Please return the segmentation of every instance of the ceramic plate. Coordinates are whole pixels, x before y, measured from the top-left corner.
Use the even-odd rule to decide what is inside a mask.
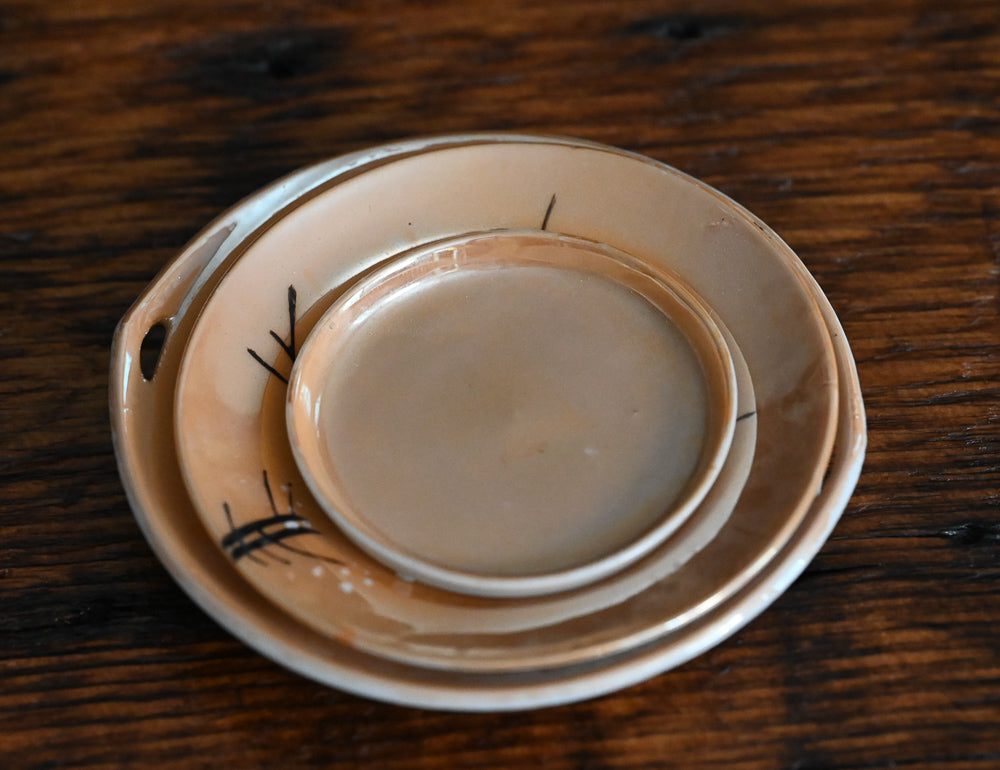
[[[728,456],[736,420],[736,377],[726,339],[704,305],[683,285],[649,273],[640,263],[605,245],[538,231],[493,231],[437,242],[408,253],[357,283],[324,314],[297,355],[288,390],[287,431],[274,439],[290,443],[298,466],[314,497],[350,539],[378,560],[419,581],[461,593],[499,597],[532,596],[568,590],[604,578],[648,553],[677,529],[706,497]]]
[[[262,232],[230,270],[202,314],[191,350],[205,356],[205,365],[186,367],[183,382],[207,408],[178,410],[181,451],[196,459],[206,484],[191,491],[208,527],[251,581],[283,607],[334,636],[388,657],[427,665],[473,668],[533,667],[586,659],[629,647],[690,621],[745,583],[792,530],[815,494],[832,442],[836,374],[816,307],[800,277],[778,258],[761,228],[726,200],[679,173],[623,152],[529,141],[432,150],[379,166],[319,192]],[[625,601],[596,612],[594,602],[566,604],[562,597],[532,603],[475,601],[406,581],[358,554],[313,509],[301,483],[290,487],[303,508],[287,508],[288,482],[297,476],[290,454],[274,456],[268,423],[281,420],[289,357],[277,339],[289,344],[290,300],[294,295],[296,324],[307,330],[330,301],[358,275],[404,249],[442,237],[478,230],[539,226],[625,248],[648,264],[684,275],[731,329],[749,364],[757,392],[759,433],[753,474],[733,518],[704,556]],[[247,550],[243,537],[263,522],[297,533],[299,555],[289,549],[264,549],[277,534],[263,531],[257,545],[290,564]],[[224,431],[228,448],[213,458],[201,448],[220,445],[218,431]],[[230,305],[235,299],[243,316],[234,319]]]

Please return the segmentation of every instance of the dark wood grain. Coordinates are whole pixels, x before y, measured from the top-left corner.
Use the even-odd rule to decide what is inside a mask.
[[[0,0],[0,764],[6,768],[110,767],[641,768],[976,768],[1000,768],[1000,49],[1000,14],[995,1],[672,2],[370,2],[60,3]],[[261,185],[301,165],[383,141],[422,133],[515,128],[581,136],[645,153],[707,180],[749,207],[792,244],[827,292],[855,349],[870,420],[870,449],[863,477],[842,521],[814,563],[773,607],[730,640],[686,665],[623,692],[586,703],[517,715],[455,715],[386,706],[325,689],[273,665],[228,636],[189,601],[156,561],[133,521],[117,475],[106,409],[110,340],[115,323],[157,270],[211,217]]]

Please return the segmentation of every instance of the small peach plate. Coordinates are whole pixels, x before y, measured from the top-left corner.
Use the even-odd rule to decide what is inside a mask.
[[[450,239],[420,248],[359,281],[324,314],[297,355],[288,390],[288,434],[297,464],[314,497],[350,539],[378,560],[422,582],[462,593],[499,597],[531,596],[568,590],[605,578],[650,552],[683,524],[710,491],[730,451],[737,411],[736,375],[726,339],[701,302],[682,285],[652,274],[635,260],[604,245],[546,232],[494,231]]]

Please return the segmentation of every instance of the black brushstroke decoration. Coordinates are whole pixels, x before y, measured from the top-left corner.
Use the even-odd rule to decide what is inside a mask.
[[[247,348],[247,352],[262,366],[270,373],[279,379],[287,385],[288,381],[286,377],[279,372],[272,366],[262,359],[253,349]]]
[[[283,338],[273,330],[269,330],[269,335],[275,340],[293,364],[297,355],[296,346],[296,317],[297,293],[293,285],[289,285],[287,296],[289,332],[289,343],[285,343]],[[253,349],[248,347],[247,351],[253,359],[259,363],[263,368],[287,385],[289,380],[273,366],[266,361]]]
[[[265,564],[265,562],[244,548],[243,537],[247,534],[236,527],[231,512],[231,510],[227,502],[223,502],[223,509],[231,531],[220,542],[228,554],[236,561],[246,555],[250,560],[260,564]]]
[[[238,526],[234,522],[228,502],[223,502],[223,508],[230,530],[219,542],[235,563],[245,557],[265,567],[268,563],[258,556],[258,552],[274,561],[287,565],[291,563],[289,559],[266,549],[270,546],[275,546],[288,552],[342,566],[341,561],[292,546],[285,542],[288,538],[304,535],[319,535],[309,521],[294,512],[292,488],[288,485],[288,513],[279,513],[271,488],[266,469],[261,474],[271,514]]]
[[[290,347],[282,346],[286,351],[293,363],[296,357],[296,341],[295,337],[296,327],[296,310],[297,294],[293,285],[289,285],[288,290],[288,310],[290,333]]]
[[[550,217],[556,201],[556,194],[553,194],[549,202],[543,218],[542,224],[540,229],[544,231],[547,227]]]

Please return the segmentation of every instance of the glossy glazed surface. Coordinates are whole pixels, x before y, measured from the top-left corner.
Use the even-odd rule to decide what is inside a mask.
[[[449,240],[401,258],[351,288],[319,321],[297,358],[289,390],[289,432],[298,465],[318,501],[356,543],[405,574],[461,592],[508,597],[564,590],[604,577],[645,554],[678,528],[707,494],[729,452],[736,415],[736,382],[725,338],[695,298],[680,285],[672,287],[641,271],[641,264],[602,245],[539,232],[500,232]]]

